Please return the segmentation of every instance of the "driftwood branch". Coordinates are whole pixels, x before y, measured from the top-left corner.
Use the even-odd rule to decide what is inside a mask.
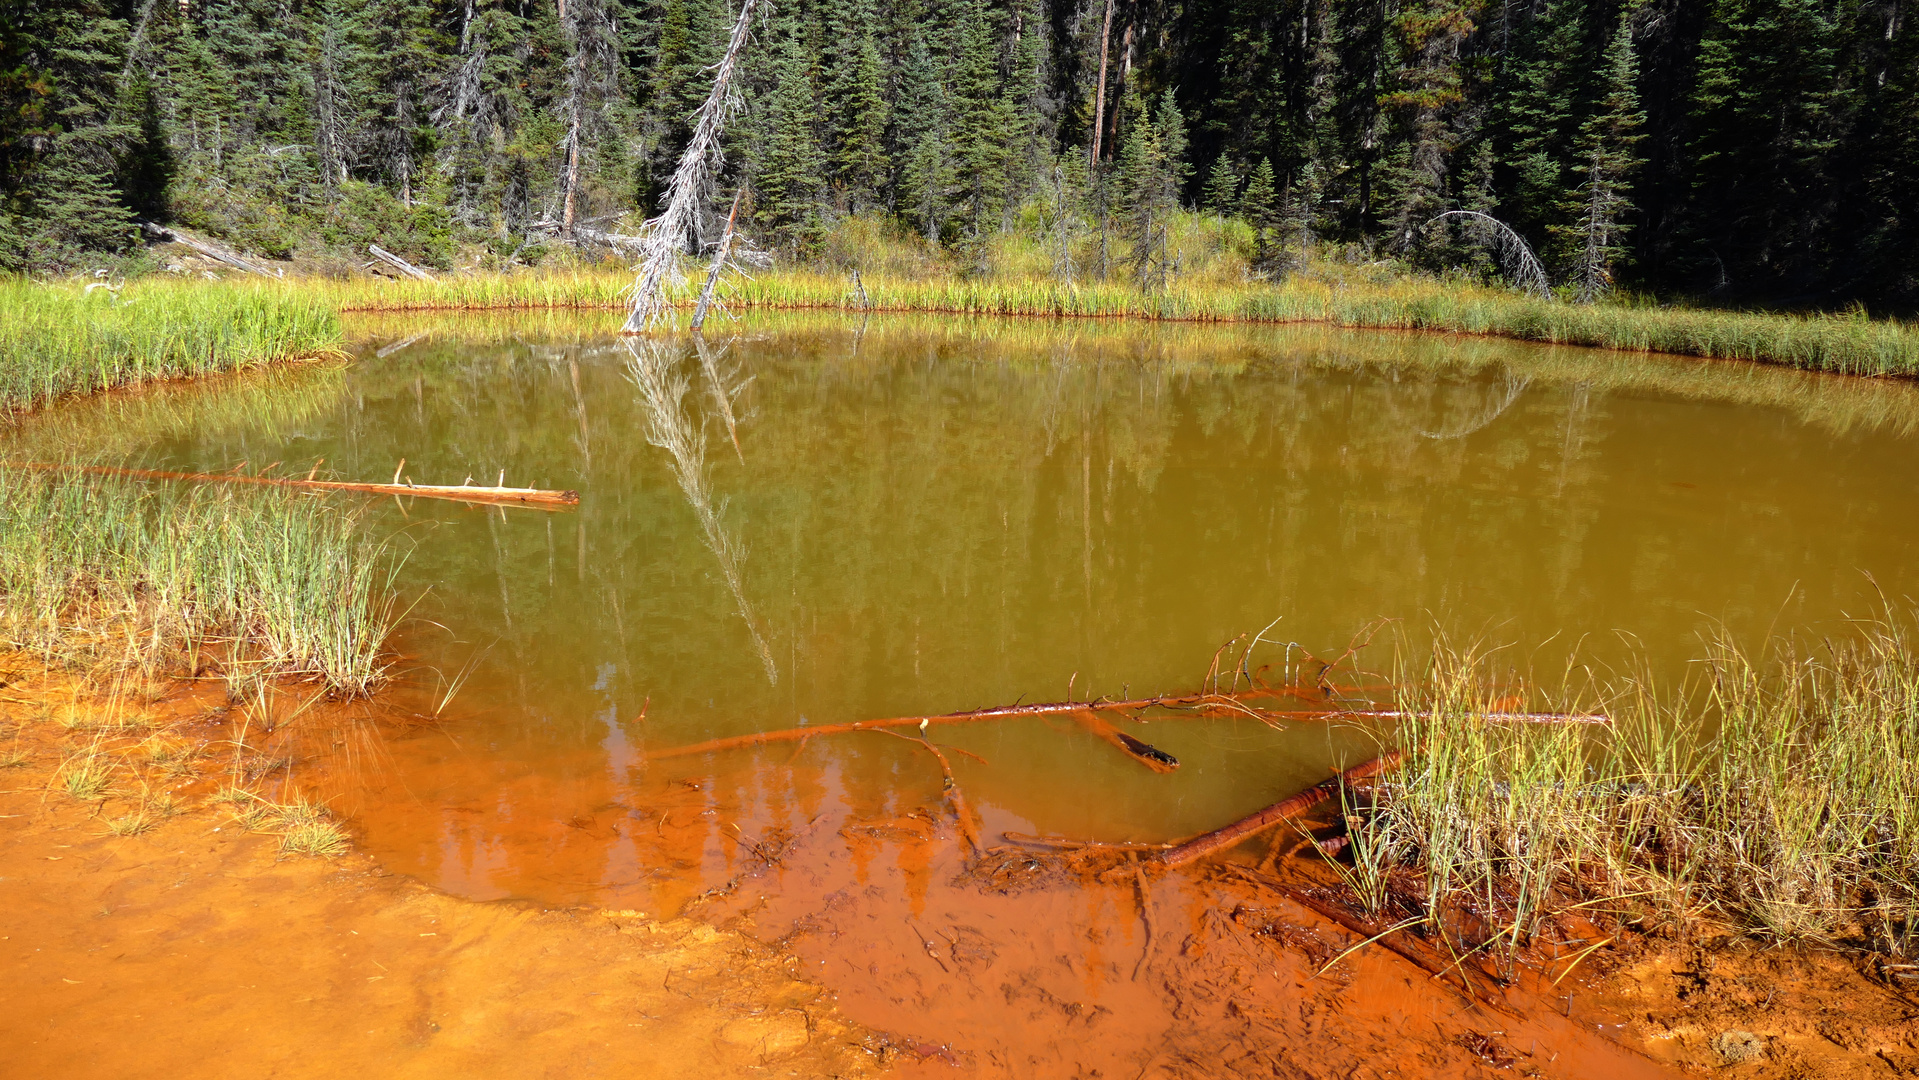
[[[1335,796],[1350,783],[1397,767],[1402,759],[1399,751],[1393,751],[1353,767],[1304,791],[1221,828],[1195,837],[1161,853],[1156,860],[1168,867],[1181,866],[1228,847],[1279,823],[1300,816]]]
[[[499,487],[417,485],[410,483],[381,484],[266,477],[235,472],[213,474],[30,462],[26,463],[4,463],[6,467],[43,471],[73,471],[138,479],[177,480],[211,483],[238,483],[312,490],[345,491],[383,495],[407,496],[499,505],[519,505],[547,509],[559,509],[579,505],[578,492]]]
[[[183,245],[206,257],[246,272],[268,277],[283,277],[285,272],[270,270],[229,251],[180,231],[145,221],[142,226],[153,234]]]
[[[369,244],[368,251],[378,259],[412,278],[425,281],[436,280],[430,273],[412,264],[395,254],[377,245]]]

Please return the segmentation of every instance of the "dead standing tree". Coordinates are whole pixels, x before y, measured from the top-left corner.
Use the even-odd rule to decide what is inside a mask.
[[[1551,287],[1543,266],[1524,239],[1510,227],[1492,216],[1475,211],[1453,210],[1438,215],[1426,222],[1420,230],[1451,217],[1463,217],[1476,226],[1489,246],[1493,248],[1509,277],[1522,288],[1540,298],[1551,298]]]
[[[689,249],[689,239],[697,243],[701,212],[713,177],[724,160],[718,141],[726,123],[743,105],[731,82],[748,38],[752,15],[762,0],[743,0],[725,52],[713,69],[713,85],[708,97],[695,113],[694,131],[668,187],[666,209],[642,226],[631,311],[622,331],[628,334],[648,331],[669,317],[669,291],[680,279],[680,259]]]

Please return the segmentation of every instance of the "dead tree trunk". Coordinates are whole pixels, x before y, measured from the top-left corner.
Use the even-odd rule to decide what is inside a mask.
[[[632,307],[622,332],[642,333],[669,317],[669,290],[679,277],[679,260],[698,224],[699,213],[711,179],[724,159],[718,143],[725,124],[742,106],[732,86],[733,75],[747,42],[752,15],[760,0],[743,0],[725,52],[715,67],[711,92],[695,114],[694,130],[668,188],[665,211],[643,225],[642,255],[637,269]]]
[[[717,251],[711,264],[690,325],[691,330],[697,332],[701,330],[713,298],[717,283],[726,265],[732,243],[737,216],[745,189],[743,184],[736,192]]]
[[[1091,144],[1090,164],[1093,169],[1097,170],[1101,152],[1101,138],[1104,125],[1106,80],[1108,63],[1110,30],[1112,22],[1114,0],[1107,0],[1100,39],[1100,59],[1096,95],[1094,121]]]

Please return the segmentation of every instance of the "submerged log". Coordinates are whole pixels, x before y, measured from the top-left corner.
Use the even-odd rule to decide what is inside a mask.
[[[1411,719],[1426,715],[1399,711],[1331,708],[1295,710],[1268,710],[1246,704],[1244,698],[1296,696],[1288,690],[1257,690],[1227,694],[1208,693],[1110,701],[1061,702],[1008,706],[935,715],[888,718],[758,732],[648,752],[646,758],[656,760],[718,752],[784,742],[803,742],[815,737],[889,728],[977,722],[1081,713],[1112,712],[1137,712],[1156,708],[1198,716],[1233,716],[1266,721],[1326,722]],[[1610,723],[1606,716],[1594,714],[1529,713],[1485,713],[1475,718],[1490,723]],[[1176,768],[1177,760],[1138,739],[1138,749],[1115,742],[1145,763],[1144,755],[1161,754]]]
[[[1090,710],[1073,714],[1073,718],[1090,732],[1115,746],[1151,770],[1161,773],[1169,773],[1176,770],[1180,764],[1176,757],[1120,730]]]
[[[177,480],[211,483],[239,483],[313,490],[344,491],[383,495],[409,496],[495,505],[522,505],[545,509],[558,509],[579,505],[578,492],[499,487],[417,485],[410,483],[383,484],[279,478],[233,473],[210,474],[111,467],[28,462],[24,463],[5,463],[6,467],[46,471],[73,471],[138,479]]]
[[[1181,866],[1228,847],[1281,822],[1298,817],[1335,796],[1352,781],[1376,775],[1398,766],[1402,759],[1398,750],[1390,752],[1353,767],[1304,791],[1221,828],[1195,837],[1161,853],[1157,861],[1169,867]]]

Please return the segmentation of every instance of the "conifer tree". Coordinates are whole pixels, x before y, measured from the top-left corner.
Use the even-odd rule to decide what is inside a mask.
[[[1255,264],[1262,267],[1268,262],[1279,217],[1278,197],[1274,171],[1269,158],[1261,158],[1252,173],[1239,201],[1239,215],[1253,227],[1255,240]]]
[[[818,104],[809,57],[797,20],[789,19],[776,49],[772,70],[773,83],[759,126],[760,142],[752,176],[758,218],[788,241],[789,249],[796,251],[816,239],[820,230],[826,159],[817,137]]]
[[[1702,284],[1717,288],[1737,283],[1783,286],[1807,273],[1818,256],[1820,228],[1834,211],[1832,178],[1826,166],[1836,119],[1833,113],[1838,33],[1821,0],[1717,0],[1699,50],[1699,72],[1690,118],[1695,133],[1687,149],[1693,165],[1684,223]]]
[[[1570,193],[1568,209],[1574,221],[1566,231],[1577,252],[1572,264],[1580,302],[1590,303],[1612,286],[1612,265],[1627,254],[1622,240],[1631,227],[1623,220],[1630,211],[1631,179],[1641,163],[1635,152],[1645,118],[1641,110],[1637,90],[1638,65],[1632,39],[1632,29],[1629,17],[1622,19],[1607,50],[1605,93],[1594,115],[1584,124],[1574,150],[1586,169],[1584,180]]]
[[[1150,118],[1135,94],[1129,93],[1123,109],[1136,117],[1126,128],[1116,176],[1123,209],[1121,235],[1131,243],[1133,272],[1144,288],[1164,287],[1172,271],[1169,224],[1173,213],[1179,209],[1179,191],[1190,168],[1184,161],[1187,140],[1183,120],[1171,90],[1165,90]]]
[[[959,32],[959,47],[955,62],[951,139],[959,192],[970,239],[976,241],[997,230],[1009,188],[1007,170],[1010,153],[1007,138],[1011,125],[1010,109],[1000,86],[998,41],[990,10],[982,0],[974,0],[966,6]]]
[[[858,213],[877,205],[891,166],[885,140],[889,110],[885,95],[885,77],[875,27],[876,17],[870,0],[840,0],[829,24],[827,70],[822,94],[832,155],[832,176],[852,212]]]
[[[1223,153],[1216,157],[1207,179],[1204,200],[1205,209],[1219,216],[1230,216],[1237,209],[1239,197],[1240,179],[1238,172],[1233,166],[1227,154]]]
[[[938,240],[949,217],[956,180],[955,167],[949,148],[949,132],[952,126],[950,99],[923,33],[915,31],[909,40],[902,78],[903,97],[894,115],[901,153],[897,186],[898,210],[928,240]]]

